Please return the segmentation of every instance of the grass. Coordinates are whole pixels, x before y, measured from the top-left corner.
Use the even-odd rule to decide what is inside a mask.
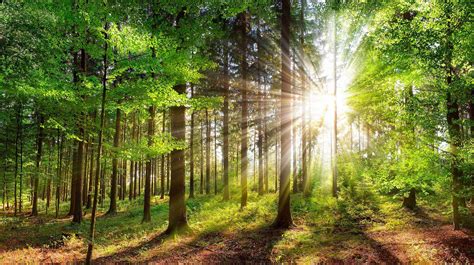
[[[234,188],[231,193],[231,201],[224,202],[221,195],[199,195],[194,199],[187,199],[188,221],[192,230],[190,235],[168,239],[158,237],[167,228],[168,218],[168,199],[161,200],[157,197],[152,197],[152,222],[142,223],[143,203],[141,199],[133,201],[124,200],[119,202],[117,216],[104,216],[105,208],[99,208],[99,216],[96,229],[96,244],[94,257],[117,255],[134,248],[134,256],[128,255],[125,260],[146,260],[155,256],[163,255],[184,244],[201,247],[213,244],[226,244],[217,238],[229,234],[231,238],[246,235],[255,240],[266,240],[258,238],[260,234],[248,232],[264,229],[273,222],[276,212],[277,196],[273,192],[260,197],[254,192],[249,192],[248,206],[241,210],[239,190]],[[367,194],[355,199],[343,198],[337,200],[331,197],[325,189],[315,189],[312,196],[305,198],[300,194],[292,194],[292,210],[295,227],[284,231],[278,239],[271,243],[271,259],[276,262],[285,261],[312,262],[338,260],[343,260],[351,254],[351,250],[372,241],[367,233],[403,229],[416,225],[418,216],[402,209],[399,202],[389,198]],[[84,222],[79,225],[72,225],[69,218],[54,219],[54,212],[47,215],[43,213],[38,218],[2,216],[0,220],[0,246],[0,259],[28,262],[36,262],[35,257],[42,251],[50,252],[51,261],[78,260],[84,258],[90,222],[90,212],[87,212]],[[67,210],[68,204],[62,204],[61,208],[63,215]],[[444,214],[431,208],[427,212],[437,214]],[[425,210],[429,205],[424,205]]]

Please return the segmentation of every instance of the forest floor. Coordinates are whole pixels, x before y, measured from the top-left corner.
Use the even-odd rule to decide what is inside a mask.
[[[282,262],[339,264],[344,263],[430,263],[434,262],[474,263],[474,233],[468,229],[453,231],[443,210],[446,205],[435,208],[423,205],[415,211],[409,211],[400,207],[399,202],[384,197],[363,196],[356,201],[334,199],[322,194],[308,199],[297,195],[292,196],[294,226],[287,230],[275,230],[270,225],[274,217],[276,202],[274,193],[259,197],[251,193],[248,206],[240,211],[238,194],[234,193],[233,200],[223,203],[220,197],[202,195],[188,201],[188,217],[192,232],[186,235],[172,238],[163,235],[167,222],[168,200],[153,199],[152,223],[141,224],[142,202],[138,200],[132,202],[124,201],[119,203],[119,213],[113,216],[102,215],[98,218],[96,250],[94,254],[96,263],[139,262],[164,263],[273,263]],[[61,263],[82,261],[85,256],[90,213],[86,212],[86,221],[79,225],[71,225],[70,218],[55,219],[52,214],[35,217],[6,215],[0,218],[0,263]],[[66,211],[67,205],[62,210]]]

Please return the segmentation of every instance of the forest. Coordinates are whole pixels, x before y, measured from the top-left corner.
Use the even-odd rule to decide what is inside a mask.
[[[470,0],[142,0],[0,0],[0,186],[1,190],[0,231],[0,264],[113,264],[117,263],[164,264],[271,264],[275,263],[318,264],[474,264],[474,6]]]

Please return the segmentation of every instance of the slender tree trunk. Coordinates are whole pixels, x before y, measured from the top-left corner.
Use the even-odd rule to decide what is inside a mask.
[[[31,215],[33,216],[37,216],[38,214],[38,195],[39,179],[41,163],[42,153],[44,134],[44,130],[43,126],[44,122],[44,117],[41,113],[37,113],[38,120],[37,137],[37,149],[35,163],[34,179],[33,188],[33,192],[32,211]]]
[[[269,149],[268,151],[269,145],[269,136],[267,128],[267,116],[268,118],[267,109],[267,98],[266,83],[265,74],[264,77],[264,91],[262,96],[263,106],[263,117],[262,117],[264,141],[263,145],[264,149],[264,192],[268,193],[269,191]]]
[[[121,184],[121,200],[124,200],[126,196],[127,184],[127,161],[126,159],[122,159],[122,166],[121,179],[122,177]],[[124,115],[124,123],[122,127],[122,143],[125,143],[127,135],[126,136],[127,121],[127,117],[125,113]]]
[[[100,120],[100,125],[98,135],[98,143],[96,161],[96,166],[94,188],[94,197],[91,216],[91,221],[88,248],[86,259],[86,264],[91,264],[91,262],[93,251],[95,232],[96,215],[98,199],[98,194],[99,192],[98,187],[99,179],[99,175],[101,171],[101,161],[102,150],[103,132],[105,125],[105,109],[107,86],[107,70],[108,66],[107,59],[107,53],[108,45],[105,41],[104,48],[103,64],[102,91],[101,107]],[[108,29],[108,24],[106,21],[104,28],[104,35],[106,40],[108,37],[107,31]]]
[[[166,186],[166,190],[169,195],[170,188],[170,184],[171,170],[172,170],[171,165],[171,156],[169,153],[167,156],[167,171]]]
[[[190,181],[189,183],[190,187],[189,198],[194,198],[194,118],[195,114],[193,109],[191,114],[190,143],[190,170]],[[194,85],[191,85],[191,98],[195,97],[194,96]]]
[[[333,153],[332,158],[332,172],[333,178],[332,193],[333,197],[337,197],[338,193],[337,180],[338,176],[337,163],[337,136],[338,132],[337,125],[337,34],[337,15],[336,10],[334,10],[333,19],[333,43],[334,47],[333,56],[333,95],[334,117],[333,121],[332,150]]]
[[[9,141],[8,132],[7,130],[5,137],[4,161],[3,180],[3,196],[2,198],[3,210],[6,212],[8,208],[8,198],[7,191],[8,193],[7,187],[7,183],[6,174],[8,170],[8,145]],[[7,203],[7,208],[5,208],[5,203]]]
[[[19,176],[20,174],[19,191],[19,199],[18,212],[21,213],[22,211],[22,204],[23,180],[23,135],[22,116],[22,112],[20,112],[20,118],[19,129],[20,133],[19,137],[20,147],[20,171]]]
[[[64,142],[64,138],[61,134],[60,130],[58,128],[58,143],[59,141],[58,148],[58,158],[57,173],[56,194],[56,206],[55,217],[58,218],[59,212],[60,201],[61,193],[62,171],[63,150]]]
[[[93,187],[94,171],[94,147],[93,142],[91,137],[91,143],[90,141],[91,149],[90,161],[89,172],[89,180],[87,192],[87,198],[86,209],[90,209],[92,205],[92,191]],[[94,124],[96,119],[96,115],[94,111]]]
[[[18,169],[19,149],[20,134],[21,126],[21,113],[22,109],[21,108],[21,104],[18,104],[18,108],[16,117],[16,121],[17,125],[16,128],[15,149],[15,162],[14,183],[14,215],[16,216],[18,211],[17,188]]]
[[[119,162],[116,154],[115,154],[112,159],[112,174],[111,178],[110,199],[110,204],[109,209],[107,213],[108,215],[112,215],[116,214],[117,210],[117,206],[116,202],[117,198],[117,189],[118,167],[118,162]],[[117,107],[116,112],[115,132],[114,139],[114,148],[118,148],[120,146],[121,132],[121,110]]]
[[[239,43],[240,51],[240,68],[242,79],[242,85],[241,89],[242,99],[241,108],[242,106],[241,115],[241,208],[244,208],[247,204],[248,190],[247,192],[248,164],[248,158],[247,154],[248,148],[248,109],[247,88],[248,90],[247,81],[248,77],[247,50],[247,42],[249,27],[249,16],[247,11],[239,14],[240,39]]]
[[[201,120],[200,139],[201,137],[200,142],[200,194],[203,194],[204,192],[204,169],[203,171],[204,165],[204,145],[203,147],[204,137],[203,135],[204,131],[204,125],[202,121]]]
[[[293,193],[297,193],[298,191],[297,156],[297,152],[298,148],[296,139],[297,135],[296,108],[297,97],[296,88],[296,60],[293,55],[293,61],[291,74],[292,96],[291,106],[292,134],[291,142],[292,148],[291,146],[292,152],[292,167],[293,189]],[[294,51],[293,49],[293,53],[295,53]]]
[[[302,189],[304,196],[308,196],[309,194],[308,167],[307,163],[308,161],[307,156],[308,150],[307,137],[308,131],[307,133],[306,122],[307,100],[306,75],[303,62],[301,64],[300,68],[300,72],[302,95],[302,124],[301,128],[302,132],[302,157],[301,161],[302,165]],[[301,23],[300,44],[300,48],[303,52],[304,47],[305,27],[305,17],[304,15],[306,2],[305,0],[301,0],[300,19]]]
[[[282,82],[281,87],[281,115],[280,120],[281,144],[280,151],[281,149],[280,181],[278,207],[278,213],[274,225],[279,228],[289,228],[292,224],[292,220],[290,206],[290,190],[291,148],[291,130],[292,126],[291,117],[291,102],[292,98],[290,64],[290,22],[291,18],[290,13],[291,11],[290,0],[281,0],[282,7],[281,22],[281,38],[280,42],[282,63],[281,68],[281,78]]]
[[[211,164],[210,159],[210,151],[211,153],[210,146],[211,139],[210,134],[210,123],[209,118],[208,109],[205,110],[206,124],[206,181],[205,190],[206,194],[209,194],[210,192],[210,168]]]
[[[261,59],[262,53],[260,45],[260,20],[257,26],[257,96],[257,126],[258,138],[257,142],[258,150],[258,194],[263,196],[264,190],[264,172],[263,165],[264,167],[263,158],[263,151],[264,135],[262,123],[264,123],[265,118],[263,117],[262,108],[263,103],[264,105],[263,98],[263,94],[261,91],[261,85],[260,81],[261,75],[260,71],[261,65]]]
[[[217,168],[217,113],[215,113],[214,118],[214,192],[216,196],[217,194],[217,173],[218,175]]]
[[[278,159],[278,137],[279,139],[278,130],[275,134],[275,178],[274,183],[275,189],[275,193],[278,192],[278,182],[279,174],[278,170],[279,166]]]
[[[229,59],[228,43],[226,41],[224,49],[224,65],[223,69],[224,73],[224,92],[223,115],[223,167],[223,197],[224,201],[228,201],[230,199],[229,188],[229,86],[230,88],[229,79],[229,67],[228,63]]]
[[[132,170],[133,172],[133,193],[131,190],[131,192],[133,195],[133,199],[136,199],[137,193],[137,180],[138,176],[137,173],[138,165],[138,161],[134,161]],[[139,140],[138,137],[138,131],[136,115],[138,113],[134,112],[132,130],[132,138],[133,140],[134,138],[137,145]]]
[[[453,224],[454,230],[459,230],[461,227],[461,218],[459,210],[459,203],[460,201],[459,192],[461,188],[460,178],[462,177],[462,171],[459,166],[458,150],[461,146],[461,138],[462,140],[461,128],[459,122],[460,118],[459,107],[459,103],[453,98],[452,85],[455,74],[454,68],[452,64],[453,56],[453,48],[451,23],[448,22],[447,28],[446,49],[447,53],[446,58],[446,83],[448,87],[447,89],[446,102],[448,131],[450,140],[449,144],[452,157],[451,158],[452,190],[452,198]],[[450,17],[451,8],[448,7],[446,13],[449,21]]]
[[[87,200],[88,183],[87,172],[88,166],[87,168],[89,156],[89,148],[90,144],[88,143],[86,143],[84,144],[85,148],[84,169],[83,170],[84,174],[82,186],[83,187],[82,198],[81,203],[82,201],[82,206],[86,206]]]
[[[165,189],[165,155],[161,155],[161,170],[160,189],[160,198],[163,199],[164,199]],[[162,113],[162,131],[163,135],[165,133],[166,123],[166,113],[164,110]]]
[[[149,155],[147,155],[146,166],[145,184],[144,199],[144,213],[142,222],[150,222],[151,220],[150,203],[151,205],[151,190],[150,183],[151,185],[152,163],[152,157]],[[154,128],[155,118],[155,109],[152,105],[148,109],[149,114],[148,125],[148,146],[150,149],[153,145]]]
[[[47,178],[46,193],[46,214],[48,214],[48,210],[50,205],[51,193],[51,175],[52,159],[52,155],[54,148],[54,136],[52,140],[50,140],[49,149],[48,161],[47,174],[48,180]]]
[[[130,174],[129,179],[130,177],[129,192],[129,200],[130,202],[133,198],[134,180],[134,164],[135,164],[133,160],[131,160],[130,163]]]

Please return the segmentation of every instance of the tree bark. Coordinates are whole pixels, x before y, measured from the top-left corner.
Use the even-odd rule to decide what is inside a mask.
[[[261,85],[260,80],[261,76],[261,57],[262,53],[260,43],[260,20],[257,26],[257,124],[258,138],[257,142],[258,152],[258,194],[261,196],[264,192],[264,172],[263,165],[264,167],[263,158],[263,149],[264,135],[262,123],[264,123],[265,118],[263,116],[262,109],[262,105],[266,103],[263,102],[263,94],[261,91]]]
[[[151,205],[151,187],[152,161],[152,157],[149,155],[147,155],[146,166],[145,184],[144,199],[144,213],[142,222],[150,222],[151,220],[150,203]],[[153,145],[154,128],[155,118],[155,108],[151,105],[148,109],[149,114],[148,125],[148,146],[150,149]]]
[[[191,118],[190,139],[190,154],[189,152],[190,158],[190,164],[189,162],[190,168],[190,179],[189,183],[190,187],[189,198],[194,198],[194,185],[195,187],[194,180],[194,118],[195,114],[193,109],[191,114]],[[194,85],[191,85],[191,98],[195,97],[194,96]]]
[[[214,117],[214,194],[217,195],[217,174],[218,174],[217,169],[217,115],[215,112]]]
[[[336,10],[334,10],[333,21],[334,26],[333,31],[334,36],[333,37],[334,52],[333,53],[333,100],[334,112],[333,127],[332,150],[333,153],[332,158],[332,170],[333,178],[332,193],[333,197],[338,197],[338,191],[337,180],[338,176],[337,163],[337,136],[338,132],[337,125],[337,60],[336,62],[337,56],[337,15]]]
[[[206,181],[205,190],[206,194],[210,194],[210,177],[211,179],[210,172],[210,165],[211,167],[210,154],[211,153],[210,146],[211,142],[210,125],[208,109],[205,110],[206,122]]]
[[[20,137],[21,125],[21,110],[22,112],[21,104],[18,104],[18,106],[16,118],[16,127],[15,148],[15,160],[14,181],[14,215],[16,216],[18,211],[17,188],[18,169],[19,149],[19,141],[21,141]]]
[[[230,85],[229,80],[229,67],[228,63],[229,57],[228,44],[226,41],[224,49],[224,63],[223,67],[224,77],[224,91],[223,114],[223,166],[223,197],[224,201],[228,201],[230,199],[229,188],[229,89]]]
[[[37,116],[38,122],[37,135],[37,149],[35,161],[35,168],[34,175],[33,192],[32,211],[31,215],[33,216],[37,216],[38,214],[38,197],[39,179],[41,163],[42,153],[44,134],[44,127],[43,129],[44,121],[44,116],[40,113],[38,111]]]
[[[164,199],[165,191],[165,155],[161,155],[161,170],[160,189],[160,198],[163,199]],[[166,126],[166,113],[164,110],[162,113],[162,134],[166,133],[165,132]]]
[[[116,214],[117,210],[117,202],[116,204],[117,196],[117,191],[118,169],[118,164],[119,162],[116,154],[115,153],[112,159],[112,171],[110,191],[110,202],[109,209],[107,212],[108,215],[112,215]],[[114,148],[118,148],[120,144],[121,134],[121,110],[117,107],[116,112],[115,128],[114,141]]]
[[[290,147],[292,150],[292,172],[293,184],[292,182],[293,193],[298,193],[298,179],[297,158],[298,148],[296,139],[297,135],[297,130],[296,104],[297,99],[296,90],[296,61],[293,55],[293,61],[291,73],[292,97],[291,105],[292,134],[291,139],[291,143],[292,147]],[[294,54],[294,48],[293,51]]]
[[[450,151],[452,156],[450,161],[452,180],[452,198],[453,224],[454,230],[459,230],[461,227],[461,218],[459,210],[459,206],[460,198],[458,194],[461,188],[460,178],[462,177],[462,171],[459,166],[458,150],[461,146],[461,141],[462,137],[461,128],[459,124],[460,117],[459,104],[455,98],[453,98],[452,89],[453,91],[452,85],[455,74],[454,68],[452,64],[453,54],[452,32],[450,18],[451,11],[449,7],[446,12],[448,20],[447,30],[446,47],[447,54],[446,55],[446,81],[447,87],[446,104],[447,112],[446,117],[448,126],[449,142]]]
[[[203,147],[204,137],[203,135],[204,131],[204,125],[202,121],[201,120],[200,139],[200,194],[203,194],[204,192],[204,169],[203,171],[204,165],[204,145]]]
[[[409,209],[414,210],[416,206],[416,190],[413,188],[411,188],[408,197],[403,198],[403,207],[405,207]]]
[[[98,135],[98,143],[96,161],[96,166],[94,186],[94,197],[91,215],[91,221],[88,248],[86,259],[86,264],[91,264],[92,255],[93,251],[95,232],[96,214],[97,208],[99,188],[99,179],[101,171],[101,161],[103,136],[103,132],[105,125],[105,109],[107,86],[107,70],[108,66],[107,59],[107,53],[108,45],[105,41],[104,47],[103,66],[102,89],[101,108],[100,121],[100,125]],[[104,28],[105,31],[104,34],[105,39],[109,38],[107,32],[108,28],[108,24],[106,21]]]
[[[307,106],[307,96],[306,79],[306,75],[303,62],[301,64],[300,68],[300,72],[302,95],[303,100],[301,104],[302,106],[302,124],[301,128],[302,132],[302,143],[301,141],[302,149],[302,157],[301,161],[302,165],[302,189],[304,196],[309,196],[309,188],[307,158],[308,147],[307,140],[306,116]],[[306,3],[305,0],[301,0],[300,19],[301,23],[300,43],[302,54],[304,54],[304,48],[305,26],[305,15],[304,17],[305,7]]]
[[[279,196],[278,205],[278,213],[274,225],[278,228],[289,228],[292,224],[292,220],[290,206],[290,190],[291,148],[291,130],[292,126],[291,117],[291,102],[292,98],[290,64],[290,29],[291,11],[290,0],[280,0],[282,8],[281,21],[281,37],[280,41],[281,53],[281,81],[281,97],[280,101],[281,107],[280,121],[281,143],[280,151],[281,155]]]
[[[239,25],[240,37],[239,41],[240,55],[240,67],[242,83],[241,91],[242,99],[241,108],[242,106],[241,115],[241,208],[244,208],[247,204],[248,190],[247,192],[248,164],[248,158],[247,154],[248,148],[248,104],[247,93],[248,88],[247,84],[248,74],[247,51],[247,42],[249,27],[249,16],[247,11],[246,11],[239,14]]]
[[[188,228],[186,215],[185,194],[185,155],[184,150],[173,150],[171,153],[171,178],[169,208],[169,223],[167,231],[169,233],[179,232]],[[185,124],[185,106],[174,106],[170,108],[171,132],[173,138],[178,141],[185,141],[185,133],[186,129]],[[180,94],[185,94],[185,85],[177,85],[173,89]]]

